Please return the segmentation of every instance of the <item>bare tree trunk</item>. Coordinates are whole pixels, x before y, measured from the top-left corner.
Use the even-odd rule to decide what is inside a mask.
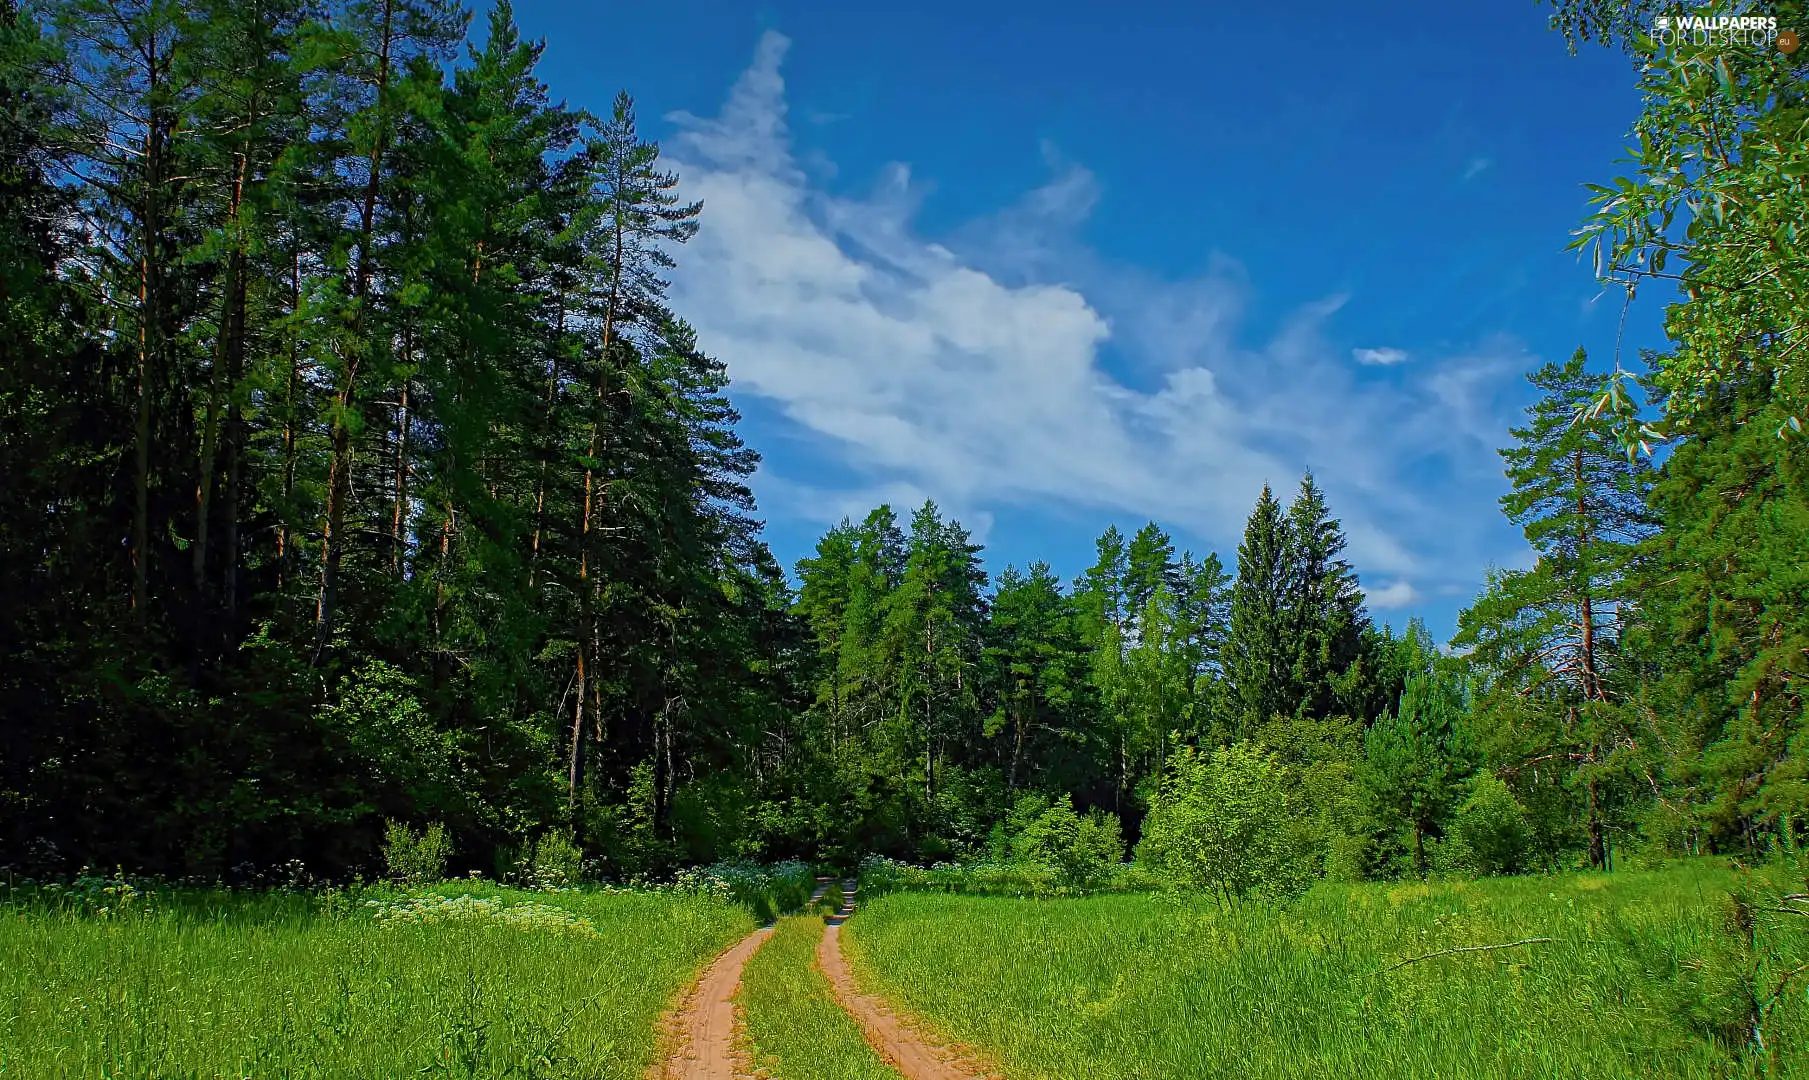
[[[575,819],[578,806],[578,798],[583,776],[583,751],[585,708],[588,687],[585,651],[582,647],[578,650],[576,676],[577,692],[575,700],[571,733],[571,745],[568,769],[568,805]]]
[[[139,337],[137,359],[137,397],[134,430],[135,447],[133,536],[131,554],[133,577],[131,608],[138,623],[142,625],[146,619],[148,599],[149,467],[152,389],[151,332],[148,324],[153,317],[150,260],[147,252],[140,256],[139,319]],[[146,243],[152,242],[147,234]]]
[[[1579,447],[1574,456],[1577,513],[1579,522],[1579,544],[1578,549],[1580,600],[1580,624],[1581,642],[1579,655],[1583,696],[1587,700],[1600,700],[1604,698],[1597,669],[1594,625],[1592,568],[1589,563],[1591,542],[1584,472],[1583,451]]]
[[[280,594],[286,582],[289,559],[289,519],[291,514],[296,458],[296,397],[299,389],[300,361],[298,335],[292,331],[289,346],[289,367],[284,406],[282,495],[283,501],[277,538],[277,587]],[[292,254],[290,312],[292,316],[300,309],[300,238],[297,234]]]
[[[392,572],[399,578],[402,573],[407,496],[407,483],[409,472],[407,446],[410,429],[409,394],[411,380],[405,378],[400,389],[395,441],[393,509],[390,533],[392,552]]]
[[[535,500],[535,525],[530,554],[528,586],[531,591],[537,582],[538,563],[545,524],[545,503],[553,453],[552,446],[543,447]],[[565,310],[565,296],[562,290],[559,296],[554,349],[549,352],[547,364],[547,380],[545,400],[546,412],[550,422],[553,415],[557,382],[558,343],[563,341]]]
[[[610,354],[616,319],[624,248],[624,227],[618,214],[615,224],[614,262],[609,293],[606,305],[596,387],[597,409],[591,428],[584,479],[579,550],[579,567],[580,661],[595,648],[596,636],[591,619],[591,590],[589,557],[597,492],[596,459],[601,438],[601,427],[607,404]],[[575,807],[579,772],[580,738],[584,725],[582,711],[585,698],[582,692],[579,697],[579,715],[574,719],[570,797]]]
[[[140,208],[139,306],[138,315],[137,396],[134,430],[134,506],[132,553],[133,587],[131,608],[142,626],[148,615],[149,511],[150,466],[153,400],[160,371],[162,289],[159,247],[163,231],[161,209],[163,174],[164,116],[155,106],[148,118],[144,138],[144,174]],[[147,98],[158,94],[161,74],[157,34],[154,27],[145,42]]]
[[[373,106],[377,121],[361,208],[359,253],[353,288],[354,313],[343,356],[344,368],[335,401],[322,556],[322,565],[316,615],[317,631],[316,660],[323,654],[331,639],[337,599],[338,574],[344,554],[346,505],[349,500],[353,450],[346,415],[354,405],[359,356],[364,348],[364,321],[374,269],[374,240],[376,201],[380,185],[386,142],[384,114],[393,43],[393,0],[384,0],[378,70]]]
[[[199,480],[196,492],[196,518],[195,539],[192,549],[192,570],[198,596],[204,603],[207,592],[207,559],[211,526],[211,513],[222,409],[231,390],[228,377],[241,347],[234,338],[243,325],[244,283],[243,238],[238,235],[249,157],[248,150],[238,153],[226,218],[226,228],[233,234],[222,293],[215,354],[208,393],[199,459]],[[248,131],[252,119],[246,118]]]

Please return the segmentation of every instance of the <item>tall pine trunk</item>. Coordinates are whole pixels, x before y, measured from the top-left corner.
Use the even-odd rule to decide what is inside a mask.
[[[348,415],[355,404],[359,358],[367,346],[364,337],[374,266],[375,213],[385,155],[387,126],[385,112],[393,43],[394,0],[384,0],[380,37],[378,69],[373,104],[376,121],[360,215],[360,236],[353,291],[353,316],[349,334],[344,338],[343,365],[332,422],[332,447],[322,545],[322,563],[316,613],[316,660],[323,654],[332,637],[337,602],[338,578],[346,544],[346,512],[354,457]]]
[[[597,460],[601,439],[601,429],[607,410],[609,386],[608,375],[617,318],[625,243],[624,225],[618,212],[614,222],[614,245],[610,284],[606,305],[596,386],[596,410],[591,428],[584,478],[579,550],[579,577],[578,581],[580,628],[578,667],[578,700],[573,723],[568,782],[570,803],[575,810],[578,802],[578,786],[582,778],[582,747],[586,702],[586,657],[594,658],[597,639],[592,618],[592,590],[589,559],[598,491]]]

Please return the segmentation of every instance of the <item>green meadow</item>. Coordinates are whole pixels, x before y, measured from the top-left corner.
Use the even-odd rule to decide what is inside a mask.
[[[1783,916],[1735,909],[1727,898],[1736,874],[1699,862],[1662,871],[1414,884],[1320,885],[1288,910],[1251,904],[1223,910],[1208,900],[1139,893],[1048,900],[899,891],[869,902],[843,931],[844,947],[862,980],[949,1037],[989,1053],[1010,1080],[1195,1080],[1199,1078],[1590,1078],[1594,1080],[1809,1076],[1809,1007],[1800,977],[1773,999],[1769,992],[1795,967],[1809,962],[1809,935]],[[1508,948],[1432,954],[1533,938],[1552,939]]]
[[[250,1078],[369,1080],[419,1076],[535,1080],[640,1077],[655,1053],[657,1017],[707,959],[756,925],[748,907],[721,899],[672,893],[528,892],[457,882],[413,894],[385,891],[364,899],[341,894],[182,892],[85,897],[82,903],[39,896],[0,907],[0,1077],[135,1080]]]

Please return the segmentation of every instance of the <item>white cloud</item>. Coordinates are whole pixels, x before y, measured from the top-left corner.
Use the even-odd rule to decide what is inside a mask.
[[[1380,610],[1397,610],[1410,607],[1418,603],[1422,598],[1420,593],[1411,583],[1404,581],[1396,581],[1378,589],[1366,590],[1367,606]]]
[[[1461,177],[1462,182],[1467,182],[1491,167],[1492,162],[1490,158],[1478,156],[1472,158],[1467,162]]]
[[[1391,347],[1357,348],[1352,351],[1353,358],[1360,364],[1371,366],[1390,366],[1402,363],[1408,359],[1408,354],[1403,350]]]
[[[1327,324],[1351,298],[1335,295],[1300,307],[1265,344],[1247,346],[1236,335],[1252,289],[1235,261],[1216,254],[1203,276],[1174,282],[1104,261],[1073,236],[1102,194],[1094,175],[1043,147],[1054,178],[1002,212],[938,240],[920,235],[912,218],[925,189],[904,164],[892,165],[864,197],[830,196],[811,182],[790,142],[780,65],[789,42],[769,31],[717,117],[672,116],[680,131],[668,144],[689,196],[704,200],[703,228],[684,253],[674,286],[674,303],[697,327],[704,347],[727,362],[735,393],[767,399],[831,458],[864,478],[848,490],[826,491],[764,468],[755,485],[766,506],[827,522],[863,513],[882,497],[908,507],[928,494],[979,533],[1004,504],[1059,506],[1160,520],[1230,555],[1260,485],[1269,481],[1286,500],[1303,469],[1311,466],[1345,524],[1358,569],[1394,579],[1376,596],[1411,604],[1416,586],[1479,579],[1490,537],[1465,514],[1493,515],[1494,490],[1458,494],[1409,473],[1426,462],[1469,475],[1500,469],[1490,448],[1452,429],[1440,408],[1499,432],[1480,384],[1512,346],[1496,342],[1476,357],[1415,366],[1419,380],[1403,387],[1358,380]],[[1356,350],[1392,359],[1399,349]]]

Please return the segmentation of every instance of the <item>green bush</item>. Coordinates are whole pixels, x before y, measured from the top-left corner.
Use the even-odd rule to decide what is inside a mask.
[[[1492,773],[1482,772],[1473,779],[1468,796],[1458,809],[1453,828],[1454,838],[1466,849],[1477,871],[1486,874],[1511,874],[1523,869],[1530,848],[1531,832],[1524,811],[1506,784]]]
[[[575,887],[584,880],[583,854],[570,831],[557,829],[541,834],[525,850],[524,879],[529,887],[548,891]]]
[[[1272,756],[1245,742],[1204,755],[1186,746],[1178,752],[1153,801],[1137,851],[1137,860],[1173,886],[1211,893],[1226,903],[1251,896],[1274,900],[1288,900],[1305,891],[1312,881],[1312,860],[1302,856],[1293,825],[1299,816],[1291,804],[1285,768]]]
[[[1051,870],[1064,885],[1082,888],[1096,886],[1108,878],[1124,857],[1124,844],[1118,818],[1095,808],[1083,817],[1075,811],[1068,796],[1053,802],[1042,796],[1028,796],[1020,801],[1005,826],[1012,831],[1008,842],[1012,862]]]
[[[451,839],[443,825],[437,822],[429,824],[424,831],[417,833],[403,822],[390,821],[387,826],[383,853],[389,877],[398,882],[409,884],[431,883],[443,880],[452,849]]]

